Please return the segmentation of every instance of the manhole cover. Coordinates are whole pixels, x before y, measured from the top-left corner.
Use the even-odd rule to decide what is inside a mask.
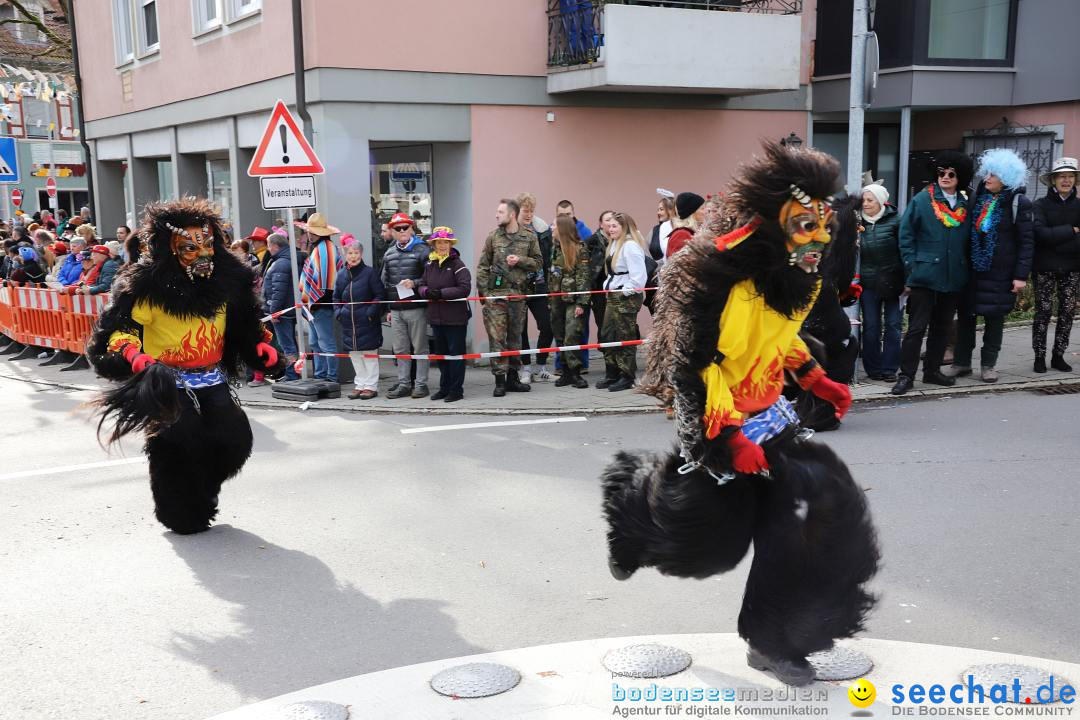
[[[303,701],[282,707],[278,715],[279,720],[346,720],[349,716],[349,711],[347,707],[336,703],[321,701]]]
[[[865,653],[843,646],[835,646],[829,650],[811,654],[806,658],[815,670],[817,680],[834,681],[854,679],[866,675],[873,667],[873,662]]]
[[[975,684],[981,686],[988,700],[994,684],[1006,685],[1006,701],[1012,703],[1017,701],[1012,686],[1015,679],[1020,681],[1019,704],[1026,704],[1029,698],[1032,705],[1039,702],[1037,693],[1040,686],[1047,686],[1043,693],[1043,698],[1047,700],[1047,690],[1050,690],[1051,673],[1031,666],[1005,663],[973,665],[962,672],[961,679],[965,687],[969,686],[969,675]],[[1066,678],[1053,677],[1055,691],[1066,685],[1072,685]],[[1047,701],[1056,702],[1060,696],[1054,696]]]
[[[442,695],[465,698],[476,698],[492,696],[505,692],[515,687],[521,680],[520,674],[514,669],[504,665],[489,663],[471,663],[446,669],[435,675],[430,682],[431,688]]]
[[[691,665],[692,659],[688,653],[673,647],[656,644],[639,644],[611,650],[604,656],[602,663],[606,669],[619,676],[642,678],[654,678],[670,676],[684,670]]]

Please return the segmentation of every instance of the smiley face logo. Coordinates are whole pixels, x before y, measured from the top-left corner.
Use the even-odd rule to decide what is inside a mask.
[[[848,695],[850,701],[856,708],[867,708],[873,703],[876,697],[876,689],[874,685],[865,679],[860,678],[853,683],[849,688]]]

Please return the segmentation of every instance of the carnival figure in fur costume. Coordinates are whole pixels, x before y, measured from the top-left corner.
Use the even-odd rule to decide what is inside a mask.
[[[115,423],[108,442],[113,443],[132,431],[143,430],[156,517],[162,524],[181,535],[206,531],[217,514],[221,483],[238,473],[250,454],[253,439],[249,422],[229,384],[248,367],[274,369],[279,360],[260,318],[260,307],[254,292],[252,271],[226,250],[220,218],[206,199],[185,198],[180,201],[147,205],[140,234],[144,252],[137,262],[122,269],[111,288],[111,301],[100,316],[88,345],[88,356],[98,374],[118,383],[95,402],[102,412],[98,431],[108,422]]]
[[[863,587],[877,570],[878,549],[865,498],[841,460],[827,447],[806,440],[791,404],[781,396],[785,371],[793,374],[800,386],[835,405],[840,416],[850,407],[849,389],[828,379],[797,334],[820,290],[818,268],[837,226],[829,195],[838,183],[838,162],[815,150],[794,150],[767,143],[764,157],[747,166],[733,183],[719,230],[704,230],[664,267],[643,389],[674,409],[679,448],[666,454],[619,453],[603,475],[604,511],[609,524],[610,570],[617,579],[626,579],[640,567],[652,566],[664,574],[703,578],[735,568],[753,540],[755,550],[738,623],[739,634],[749,643],[748,663],[796,686],[811,682],[815,676],[806,655],[832,647],[834,640],[858,632],[875,601]]]
[[[800,335],[829,379],[845,386],[852,382],[859,350],[859,342],[852,332],[851,320],[844,309],[856,303],[862,290],[858,280],[858,211],[862,197],[851,196],[838,199],[832,203],[836,224],[828,250],[820,265],[821,289],[800,330]],[[801,426],[816,431],[827,431],[839,428],[838,406],[794,382],[789,382],[785,394],[794,404]]]

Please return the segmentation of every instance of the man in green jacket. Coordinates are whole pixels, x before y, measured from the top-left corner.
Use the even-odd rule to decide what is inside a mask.
[[[914,197],[906,209],[900,224],[899,245],[904,264],[909,323],[901,345],[900,375],[890,393],[901,396],[913,387],[924,336],[929,331],[922,379],[924,383],[952,386],[956,380],[942,374],[940,370],[947,342],[949,327],[955,315],[959,294],[967,283],[969,272],[967,253],[970,219],[967,215],[965,188],[970,184],[973,170],[971,159],[958,151],[943,151],[935,159],[936,181]]]
[[[483,309],[483,318],[492,353],[520,349],[522,332],[526,318],[525,300],[489,299],[502,296],[525,294],[528,274],[542,268],[542,256],[536,234],[520,226],[518,222],[519,206],[514,199],[502,199],[498,207],[496,217],[499,227],[487,236],[477,267],[477,289]],[[521,366],[521,357],[516,355],[509,358],[495,357],[491,359],[491,367],[496,383],[493,395],[500,398],[507,392],[528,392],[531,386],[520,382],[518,374]]]

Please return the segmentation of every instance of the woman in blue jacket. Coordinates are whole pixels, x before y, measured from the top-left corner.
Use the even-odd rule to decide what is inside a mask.
[[[351,243],[345,250],[346,271],[337,275],[333,296],[335,317],[342,326],[342,342],[345,352],[349,353],[355,372],[355,389],[349,393],[349,398],[368,400],[376,397],[379,374],[379,359],[362,357],[364,353],[377,352],[382,344],[381,304],[371,302],[386,299],[385,288],[375,271],[362,261],[362,246],[358,243]]]

